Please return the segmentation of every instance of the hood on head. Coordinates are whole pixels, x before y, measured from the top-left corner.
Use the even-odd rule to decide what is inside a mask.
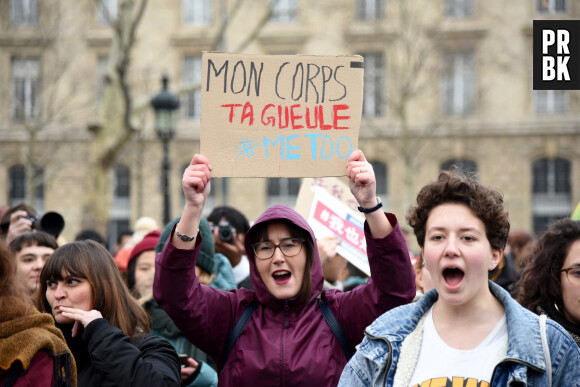
[[[254,253],[251,247],[251,235],[257,225],[274,220],[284,220],[289,221],[308,232],[312,241],[314,246],[313,253],[313,260],[311,269],[312,285],[309,300],[316,298],[322,290],[324,280],[315,237],[313,231],[307,222],[300,214],[290,207],[282,205],[276,205],[269,208],[260,215],[246,234],[245,243],[245,248],[246,254],[250,263],[251,282],[259,302],[273,307],[281,305],[280,300],[276,299],[268,290],[261,278],[256,267]]]

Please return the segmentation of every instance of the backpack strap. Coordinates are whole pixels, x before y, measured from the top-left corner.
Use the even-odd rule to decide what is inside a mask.
[[[330,327],[334,334],[338,340],[348,362],[352,356],[349,343],[347,338],[341,326],[334,315],[328,304],[323,300],[320,297],[318,301],[321,310],[324,316],[326,321]]]
[[[254,299],[243,312],[231,331],[228,336],[222,359],[222,365],[225,365],[229,357],[230,353],[238,338],[244,329],[258,305],[257,299]],[[348,362],[352,356],[347,338],[342,328],[327,303],[319,298],[318,301],[322,314],[339,342]]]
[[[222,361],[222,365],[225,365],[229,357],[230,353],[238,338],[244,329],[252,315],[258,305],[258,301],[254,298],[252,302],[245,309],[233,328],[230,332],[228,336],[225,349],[223,354]]]

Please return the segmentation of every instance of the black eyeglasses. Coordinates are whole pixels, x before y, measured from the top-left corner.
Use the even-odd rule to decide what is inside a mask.
[[[568,279],[570,283],[574,286],[580,286],[580,267],[576,266],[572,267],[571,267],[564,269],[562,269],[561,272],[565,272]]]
[[[251,245],[256,257],[261,260],[266,260],[272,258],[275,252],[275,248],[279,248],[283,255],[287,257],[292,257],[298,255],[301,251],[303,244],[305,240],[301,238],[287,238],[282,240],[279,244],[274,244],[273,242],[269,242],[265,241],[256,243]]]

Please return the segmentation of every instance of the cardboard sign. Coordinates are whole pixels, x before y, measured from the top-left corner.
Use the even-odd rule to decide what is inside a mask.
[[[368,261],[364,231],[364,216],[354,210],[343,200],[336,197],[336,191],[328,191],[326,187],[338,187],[345,186],[350,196],[350,190],[336,178],[325,178],[322,182],[318,179],[304,179],[297,201],[295,210],[305,217],[312,228],[317,239],[331,235],[342,241],[335,251],[342,256],[370,277],[370,267]]]
[[[358,136],[362,112],[363,58],[359,56],[250,55],[249,55],[205,52],[202,57],[202,73],[201,153],[210,159],[213,177],[302,177],[341,176],[345,174],[346,159],[358,146]]]

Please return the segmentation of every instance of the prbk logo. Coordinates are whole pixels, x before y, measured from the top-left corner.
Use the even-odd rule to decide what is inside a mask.
[[[580,20],[533,20],[533,90],[580,90]]]

